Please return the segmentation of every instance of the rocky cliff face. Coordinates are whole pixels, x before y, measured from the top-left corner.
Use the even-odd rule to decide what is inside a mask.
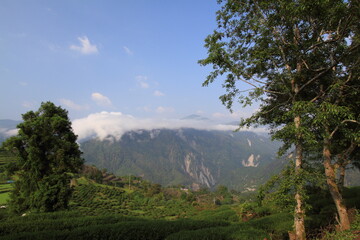
[[[209,131],[190,129],[181,129],[175,130],[158,129],[149,131],[135,131],[126,133],[119,141],[111,140],[101,141],[94,139],[80,144],[87,164],[93,164],[100,168],[105,168],[109,171],[119,175],[133,174],[163,185],[175,185],[180,184],[190,186],[194,184],[212,188],[219,184],[225,185],[232,189],[240,190],[253,189],[259,184],[264,182],[282,167],[283,162],[275,157],[279,144],[272,142],[269,138],[249,132]]]
[[[184,168],[183,168],[188,175],[193,179],[195,183],[200,183],[198,184],[204,185],[208,187],[213,187],[216,183],[212,175],[210,170],[204,165],[204,160],[203,158],[197,159],[196,158],[194,153],[190,152],[191,153],[186,154],[184,160]],[[200,160],[198,163],[196,162]]]

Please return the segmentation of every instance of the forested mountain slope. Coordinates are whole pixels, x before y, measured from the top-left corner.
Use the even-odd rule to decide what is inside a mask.
[[[104,168],[118,175],[137,175],[154,182],[164,185],[175,185],[180,184],[195,187],[205,186],[211,188],[219,184],[226,185],[231,189],[242,190],[251,190],[261,183],[265,182],[270,176],[279,171],[287,160],[280,160],[276,158],[276,153],[280,143],[270,141],[268,137],[249,132],[213,131],[186,129],[170,130],[162,129],[147,131],[132,131],[123,135],[118,142],[113,137],[103,141],[95,139],[80,143],[87,164],[93,164],[100,168]]]

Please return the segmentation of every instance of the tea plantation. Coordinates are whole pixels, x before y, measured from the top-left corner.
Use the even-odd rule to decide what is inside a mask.
[[[246,195],[232,191],[223,186],[219,186],[216,190],[201,189],[200,191],[192,191],[181,186],[163,187],[134,176],[118,177],[95,168],[87,166],[82,173],[72,180],[73,191],[69,209],[65,211],[43,213],[27,212],[20,216],[10,213],[8,208],[0,208],[0,239],[133,239],[212,239],[216,240],[223,239],[274,239],[288,239],[293,223],[292,206],[277,205],[269,198],[261,203],[255,194]],[[360,187],[345,188],[343,194],[349,207],[353,212],[353,229],[337,236],[334,230],[336,223],[335,214],[336,210],[327,191],[323,189],[315,189],[310,191],[309,200],[312,204],[308,206],[306,222],[308,239],[354,239],[360,229],[359,218],[357,211],[360,207]],[[12,184],[7,183],[5,178],[0,186],[0,196],[8,196]],[[5,198],[0,205],[7,205]]]

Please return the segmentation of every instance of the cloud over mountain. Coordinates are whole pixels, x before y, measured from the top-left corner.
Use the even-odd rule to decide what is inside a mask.
[[[102,112],[91,114],[84,118],[73,120],[73,130],[79,136],[79,140],[91,137],[97,137],[102,140],[112,136],[119,140],[123,134],[129,131],[136,130],[168,129],[191,128],[206,130],[235,130],[237,126],[231,125],[216,124],[209,122],[187,119],[183,120],[177,119],[141,119],[133,117],[134,116],[124,114],[120,112]]]

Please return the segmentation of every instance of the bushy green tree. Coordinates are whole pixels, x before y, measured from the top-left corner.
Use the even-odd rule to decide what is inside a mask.
[[[252,124],[265,124],[271,127],[274,137],[284,142],[283,151],[295,145],[294,159],[296,180],[302,176],[303,156],[313,150],[314,145],[329,149],[328,137],[345,121],[342,117],[335,119],[328,114],[326,106],[332,104],[331,111],[337,108],[338,102],[328,101],[343,89],[350,89],[359,82],[359,1],[329,0],[308,1],[304,0],[217,0],[222,7],[217,13],[218,28],[205,39],[205,46],[208,50],[208,57],[198,62],[203,65],[213,65],[213,70],[208,76],[203,85],[207,86],[218,78],[224,79],[223,87],[228,91],[219,98],[230,110],[235,100],[246,106],[255,100],[261,102],[260,110],[242,122],[240,126],[248,126]],[[303,187],[300,183],[295,185],[295,228],[297,239],[305,239],[304,218],[305,214],[302,197]],[[340,221],[343,229],[349,228],[347,217],[343,213]],[[324,155],[324,165],[328,165],[328,155]],[[325,120],[318,124],[316,122],[320,116]],[[347,102],[351,99],[346,98],[342,96],[342,101]],[[331,170],[324,173],[329,176]]]
[[[52,211],[67,208],[68,203],[71,192],[70,184],[71,174],[76,173],[80,170],[83,164],[82,154],[76,141],[78,137],[73,133],[67,111],[57,106],[50,102],[46,102],[41,104],[40,108],[36,112],[30,111],[22,115],[23,122],[18,125],[18,134],[4,142],[4,147],[17,155],[16,170],[17,179],[9,203],[12,210],[18,213],[29,210],[40,211]]]

